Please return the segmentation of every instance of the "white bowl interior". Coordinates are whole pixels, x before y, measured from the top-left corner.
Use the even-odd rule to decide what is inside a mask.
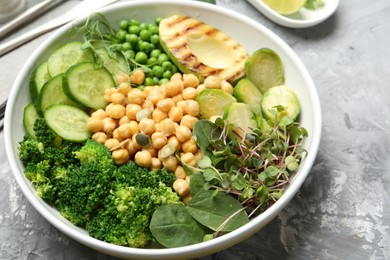
[[[276,35],[263,26],[246,17],[229,10],[209,4],[194,1],[166,0],[144,0],[119,3],[100,10],[115,27],[120,20],[134,18],[144,22],[151,22],[156,17],[165,17],[175,14],[184,14],[203,21],[220,29],[243,45],[250,54],[261,47],[271,48],[278,53],[283,62],[285,69],[286,84],[295,90],[300,100],[302,111],[300,122],[309,131],[309,137],[304,141],[304,146],[309,152],[306,158],[282,198],[264,213],[254,219],[246,225],[228,234],[210,241],[185,247],[169,249],[137,249],[112,245],[89,237],[85,230],[76,227],[60,215],[57,210],[47,204],[35,194],[34,188],[25,177],[23,171],[23,166],[19,160],[17,148],[25,133],[22,122],[24,106],[30,101],[28,86],[30,73],[36,65],[47,59],[52,50],[61,44],[79,38],[70,35],[67,31],[72,26],[68,25],[60,29],[42,44],[32,55],[25,64],[16,79],[10,94],[5,117],[5,124],[4,128],[7,154],[14,175],[23,192],[32,204],[49,222],[72,238],[88,246],[104,253],[122,257],[148,259],[165,257],[173,259],[192,258],[213,253],[233,245],[257,232],[269,222],[283,209],[296,193],[306,178],[317,154],[321,132],[321,114],[319,100],[315,86],[305,67],[290,47]],[[81,24],[85,19],[76,21]]]

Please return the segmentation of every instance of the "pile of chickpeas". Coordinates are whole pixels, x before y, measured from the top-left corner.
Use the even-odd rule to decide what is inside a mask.
[[[145,78],[144,72],[140,69],[136,69],[130,76],[126,75],[117,76],[116,81],[119,87],[107,89],[104,97],[109,103],[105,109],[100,109],[93,112],[87,122],[87,127],[93,134],[91,138],[103,144],[109,149],[116,164],[121,165],[133,159],[139,166],[157,170],[163,167],[169,171],[175,172],[176,180],[173,185],[175,192],[185,200],[190,197],[189,190],[189,179],[185,172],[183,165],[197,167],[197,161],[202,158],[202,154],[193,136],[192,132],[194,125],[198,120],[199,112],[199,105],[195,100],[199,92],[206,88],[221,88],[232,94],[233,88],[228,82],[211,76],[205,79],[204,83],[200,84],[199,80],[195,75],[175,73],[168,82],[162,85],[147,86],[142,90],[134,86],[141,85]]]

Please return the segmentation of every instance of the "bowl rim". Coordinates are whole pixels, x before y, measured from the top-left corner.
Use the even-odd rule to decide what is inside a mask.
[[[60,28],[46,39],[32,54],[28,59],[18,74],[11,89],[5,114],[4,129],[5,143],[6,153],[14,176],[20,188],[31,204],[45,219],[62,232],[77,241],[96,250],[118,256],[145,258],[168,257],[187,257],[204,255],[224,249],[237,243],[247,238],[257,232],[275,218],[294,196],[300,188],[309,173],[317,154],[319,146],[321,134],[321,109],[318,95],[313,81],[307,70],[302,62],[287,43],[265,26],[241,14],[223,7],[213,5],[212,9],[216,12],[248,24],[277,41],[302,73],[302,77],[308,85],[308,92],[313,104],[313,110],[316,117],[313,123],[312,141],[309,149],[311,153],[306,156],[305,161],[293,182],[286,190],[283,196],[268,209],[245,225],[227,234],[212,240],[192,245],[175,248],[149,249],[147,248],[133,248],[115,245],[98,240],[80,232],[61,221],[47,210],[42,203],[46,203],[36,198],[25,181],[23,174],[18,170],[17,159],[12,155],[17,154],[12,144],[11,139],[12,131],[11,127],[12,109],[15,105],[15,101],[19,90],[23,83],[23,79],[27,73],[30,73],[32,65],[52,42],[66,32],[72,25],[80,22],[86,20],[87,16],[84,16]],[[196,1],[168,0],[145,0],[141,1],[118,2],[98,10],[103,12],[115,10],[125,7],[151,5],[159,4],[164,5],[171,5],[173,4],[188,7],[196,7],[210,9],[210,4]]]

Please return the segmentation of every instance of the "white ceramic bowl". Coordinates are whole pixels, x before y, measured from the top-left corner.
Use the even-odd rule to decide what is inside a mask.
[[[35,66],[48,58],[49,54],[60,44],[76,39],[74,35],[69,35],[68,30],[71,24],[61,28],[48,39],[35,51],[24,65],[16,79],[10,94],[6,111],[4,128],[5,136],[6,151],[13,173],[22,191],[37,211],[53,225],[67,235],[85,245],[107,254],[125,258],[140,259],[176,259],[193,258],[213,253],[231,246],[249,237],[269,223],[288,203],[299,189],[309,173],[316,156],[319,145],[321,130],[321,115],[319,99],[315,86],[306,68],[290,47],[281,39],[265,27],[248,18],[229,10],[210,4],[194,1],[170,0],[145,0],[119,3],[105,8],[100,11],[115,25],[123,18],[128,19],[132,18],[151,23],[155,17],[165,17],[175,14],[185,14],[201,20],[222,30],[239,42],[251,53],[262,47],[269,47],[279,54],[285,66],[286,83],[296,91],[300,100],[302,111],[300,119],[301,123],[308,131],[310,135],[304,142],[304,146],[307,150],[308,154],[297,173],[292,179],[291,183],[283,196],[269,209],[249,223],[230,233],[209,241],[189,246],[169,249],[139,249],[117,246],[100,241],[90,237],[86,231],[75,226],[61,216],[56,209],[50,206],[37,196],[32,185],[25,177],[23,171],[23,166],[18,158],[17,146],[25,133],[22,122],[24,106],[30,101],[28,88],[29,76]],[[86,18],[75,21],[79,23],[84,22]]]

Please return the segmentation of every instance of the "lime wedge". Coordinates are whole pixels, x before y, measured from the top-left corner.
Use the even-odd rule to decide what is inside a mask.
[[[307,0],[263,0],[263,2],[269,6],[272,9],[278,13],[282,15],[289,15],[294,13],[298,11],[305,5],[306,1]]]

